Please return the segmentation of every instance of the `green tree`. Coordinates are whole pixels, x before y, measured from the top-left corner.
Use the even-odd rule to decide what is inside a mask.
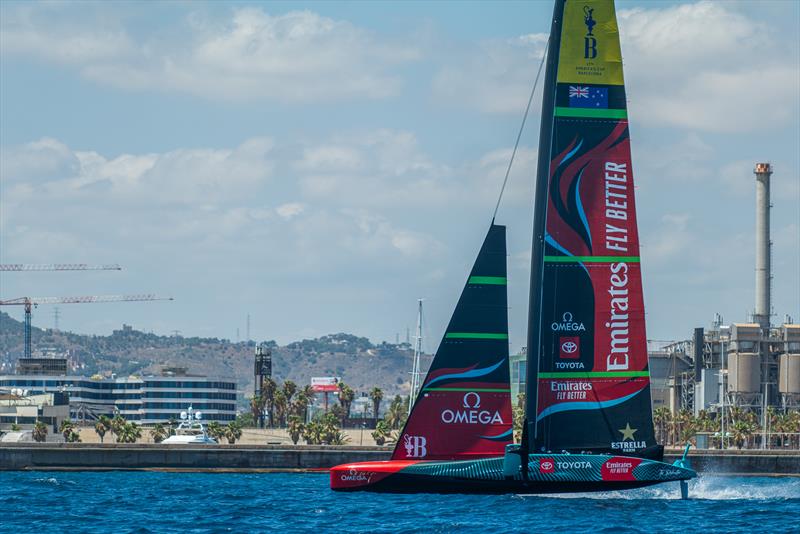
[[[266,397],[263,395],[255,395],[250,398],[250,405],[251,415],[254,421],[263,427],[262,422],[262,415],[263,417],[266,401]]]
[[[385,420],[381,419],[376,424],[376,428],[371,434],[377,445],[382,446],[386,443],[387,438],[392,430]]]
[[[656,408],[653,412],[653,419],[656,427],[657,435],[657,442],[667,445],[667,441],[666,430],[671,418],[671,412],[667,407],[663,407]]]
[[[112,432],[115,434],[117,442],[120,442],[119,438],[119,434],[123,429],[127,423],[125,419],[119,414],[116,414],[111,420],[110,427]]]
[[[283,393],[286,398],[287,404],[291,404],[294,395],[298,389],[296,383],[290,380],[285,380],[283,384],[282,389]]]
[[[225,437],[226,430],[219,422],[215,421],[211,421],[207,427],[207,431],[208,435],[215,439],[219,442]]]
[[[33,438],[36,442],[44,442],[46,439],[48,431],[48,427],[44,422],[37,420],[34,425],[32,434]]]
[[[308,410],[309,406],[313,404],[316,394],[316,393],[311,385],[305,385],[300,391],[299,397],[303,399],[302,405],[303,409],[302,417],[304,422],[308,421]]]
[[[242,434],[242,429],[240,425],[235,421],[230,422],[225,429],[225,436],[229,444],[235,444],[235,442],[241,438]]]
[[[283,427],[285,423],[285,419],[287,415],[289,406],[287,398],[282,389],[278,389],[274,394],[273,402],[274,408],[274,417],[277,422],[278,427]]]
[[[523,429],[525,414],[525,393],[519,393],[517,397],[517,402],[512,408],[513,432],[515,442],[520,444]]]
[[[141,428],[136,422],[127,422],[117,431],[115,431],[116,437],[116,441],[119,443],[134,443],[141,438]]]
[[[14,432],[19,432],[21,429],[20,425],[19,425],[16,423],[12,423],[11,426],[11,431]]]
[[[111,430],[111,420],[105,415],[101,415],[95,423],[94,428],[100,439],[101,443],[105,442],[104,441],[104,437],[107,432]]]
[[[293,415],[288,418],[288,422],[287,429],[292,442],[296,445],[304,431],[304,425],[299,416],[297,415]]]
[[[161,443],[168,435],[168,431],[162,423],[157,423],[150,431],[150,435],[155,443]]]
[[[71,443],[80,442],[80,436],[75,424],[69,420],[63,420],[61,424],[59,429],[63,436],[66,442]]]
[[[385,418],[391,429],[397,429],[403,426],[407,417],[407,405],[400,395],[396,395],[389,405]]]
[[[265,378],[262,393],[264,397],[265,409],[266,409],[270,428],[274,427],[274,401],[275,395],[278,390],[277,383],[270,377]]]
[[[256,426],[256,423],[254,419],[252,414],[248,412],[244,412],[237,415],[236,419],[235,419],[242,428],[252,428]]]
[[[322,426],[318,419],[310,422],[305,425],[302,431],[302,436],[306,443],[310,445],[320,444],[322,441]]]
[[[369,393],[369,397],[373,404],[373,416],[376,420],[379,416],[380,407],[383,397],[383,392],[381,388],[377,387],[373,387]]]
[[[353,401],[355,397],[355,393],[353,389],[348,385],[343,382],[339,382],[338,386],[339,390],[339,400],[340,404],[344,410],[344,418],[349,418],[350,414],[350,409]]]

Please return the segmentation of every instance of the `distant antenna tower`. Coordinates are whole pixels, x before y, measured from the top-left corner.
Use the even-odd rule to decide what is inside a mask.
[[[250,315],[248,312],[246,319],[246,342],[249,342],[251,338],[250,335]]]
[[[399,345],[399,333],[396,333],[396,339],[395,344],[398,345]]]
[[[410,330],[408,326],[406,328],[406,336],[405,340],[406,344],[410,344]]]
[[[238,343],[240,340],[240,330],[237,326],[236,331],[236,342]]]
[[[59,325],[60,311],[58,307],[56,306],[53,311],[54,325],[54,329],[55,331],[59,331]]]

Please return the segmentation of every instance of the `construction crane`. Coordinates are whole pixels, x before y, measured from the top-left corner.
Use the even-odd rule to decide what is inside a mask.
[[[117,264],[94,265],[86,264],[0,264],[0,272],[5,271],[62,271],[85,270],[122,270],[121,266]]]
[[[32,353],[31,338],[31,309],[41,304],[67,304],[90,303],[122,302],[137,301],[175,300],[171,297],[161,297],[151,294],[139,294],[137,295],[111,295],[89,296],[63,297],[24,297],[7,300],[0,300],[0,306],[15,305],[19,305],[24,306],[25,311],[24,328],[24,344],[25,358],[31,358]]]

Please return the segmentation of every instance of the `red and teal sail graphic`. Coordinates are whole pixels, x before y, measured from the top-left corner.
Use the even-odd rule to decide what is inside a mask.
[[[536,206],[544,215],[534,246],[533,262],[538,279],[532,280],[530,328],[534,334],[529,357],[538,358],[538,372],[529,390],[528,409],[529,431],[533,430],[532,451],[590,451],[650,455],[655,444],[652,420],[639,247],[628,124],[619,39],[613,0],[562,0],[557,6],[554,26],[558,39],[551,40],[550,78],[544,90],[551,93],[545,100],[552,121],[539,149],[550,155],[537,177],[544,182],[536,191],[543,193]]]
[[[507,283],[505,227],[492,224],[467,281],[393,454],[392,460],[461,460],[503,455],[506,444],[512,442],[512,418],[510,392],[507,305]]]

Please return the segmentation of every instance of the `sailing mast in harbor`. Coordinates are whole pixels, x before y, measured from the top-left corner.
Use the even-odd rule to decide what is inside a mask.
[[[420,364],[420,359],[422,351],[422,337],[423,299],[418,299],[418,315],[416,339],[412,366],[411,379],[411,386],[409,396],[409,402],[408,413],[410,414],[416,399],[419,386]]]

